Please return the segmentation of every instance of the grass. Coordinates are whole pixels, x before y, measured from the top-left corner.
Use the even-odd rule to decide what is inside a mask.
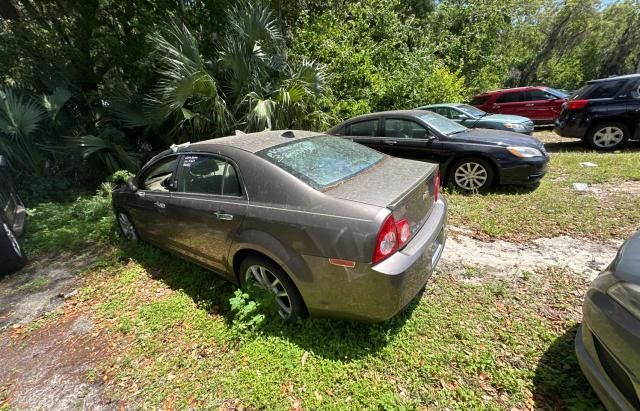
[[[525,241],[535,238],[565,235],[579,236],[599,240],[626,238],[640,226],[640,196],[613,191],[599,197],[591,193],[581,193],[573,190],[572,183],[577,182],[592,184],[608,183],[612,185],[627,181],[640,181],[640,151],[630,151],[621,153],[605,154],[590,152],[560,152],[552,153],[548,174],[534,191],[521,188],[500,188],[491,193],[483,195],[465,195],[449,191],[447,197],[450,204],[450,223],[469,228],[484,236],[519,241]],[[598,164],[597,168],[581,167],[580,162],[592,162]]]
[[[71,253],[88,249],[100,250],[99,260],[87,271],[74,308],[93,317],[97,333],[106,337],[114,353],[107,361],[88,371],[85,379],[107,385],[109,397],[144,408],[241,409],[346,409],[399,410],[422,409],[598,409],[602,407],[578,368],[572,345],[580,317],[581,300],[588,285],[579,275],[558,269],[519,272],[508,278],[494,279],[485,267],[466,267],[460,278],[442,272],[431,281],[425,293],[402,314],[384,324],[367,324],[313,319],[288,325],[271,316],[251,327],[243,327],[229,302],[235,298],[234,287],[207,271],[146,244],[125,244],[118,238],[107,195],[101,193],[65,204],[43,204],[32,210],[25,245],[31,256]],[[640,180],[640,169],[631,166],[640,160],[640,154],[632,152],[616,156],[577,152],[554,153],[549,175],[535,192],[497,192],[481,196],[450,194],[451,222],[493,237],[522,240],[530,238],[566,234],[604,239],[624,236],[640,222],[638,200],[615,196],[603,202],[593,196],[574,193],[570,188],[571,181],[594,183]],[[596,170],[578,166],[580,161],[592,161],[600,165]],[[605,209],[607,218],[596,218]],[[471,283],[465,277],[482,278]],[[0,410],[5,405],[0,391]]]
[[[31,292],[36,291],[42,288],[43,288],[49,284],[49,279],[47,278],[37,278],[19,286],[17,289],[21,291]]]

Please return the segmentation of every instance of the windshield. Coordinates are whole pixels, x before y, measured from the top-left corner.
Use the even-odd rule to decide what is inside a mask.
[[[486,114],[484,111],[472,106],[464,104],[460,104],[462,105],[457,105],[456,108],[473,117],[480,117]]]
[[[546,91],[551,94],[557,97],[559,97],[565,99],[569,96],[569,94],[563,91],[547,87],[545,90]]]
[[[428,124],[432,128],[444,135],[450,135],[463,132],[469,129],[453,121],[446,118],[435,113],[429,112],[425,112],[425,114],[421,114],[419,118]]]
[[[356,175],[372,167],[384,158],[383,154],[364,146],[338,137],[328,136],[317,136],[298,141],[295,141],[260,151],[258,155],[299,178],[316,189],[323,189]]]

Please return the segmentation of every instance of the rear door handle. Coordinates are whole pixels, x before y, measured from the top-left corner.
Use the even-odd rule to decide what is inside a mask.
[[[384,140],[384,143],[390,145],[398,144],[397,143],[397,141],[395,140]]]
[[[155,207],[160,209],[164,209],[166,208],[166,204],[158,201],[157,200],[154,204]]]
[[[534,104],[525,104],[526,107],[530,107],[535,105]]]
[[[233,220],[233,215],[224,213],[223,211],[216,211],[214,214],[218,220],[229,221]]]

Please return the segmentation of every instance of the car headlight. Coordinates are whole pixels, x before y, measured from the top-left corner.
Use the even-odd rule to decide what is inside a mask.
[[[525,129],[524,125],[516,123],[506,123],[503,125],[507,128],[517,130],[523,130]]]
[[[618,283],[610,287],[607,292],[611,298],[635,316],[640,319],[640,285],[629,283]]]
[[[529,147],[510,146],[506,148],[509,152],[518,157],[524,158],[541,157],[542,155],[541,151],[537,149]]]

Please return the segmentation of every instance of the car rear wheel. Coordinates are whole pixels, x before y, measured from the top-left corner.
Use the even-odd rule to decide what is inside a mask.
[[[22,248],[15,234],[9,226],[9,225],[4,222],[0,222],[0,274],[6,274],[14,272],[23,267],[26,263],[26,257]]]
[[[126,212],[122,211],[118,211],[117,214],[118,225],[123,235],[127,240],[132,241],[138,241],[139,237],[136,229],[131,220]]]
[[[303,300],[295,286],[285,272],[277,265],[268,259],[256,256],[249,256],[242,261],[239,271],[243,287],[253,294],[257,292],[263,294],[261,301],[266,305],[268,309],[276,313],[282,318],[287,321],[293,321],[306,315],[306,309]]]
[[[629,133],[628,129],[625,125],[618,123],[603,123],[592,128],[586,137],[585,140],[588,146],[598,151],[610,151],[623,148],[629,138]]]
[[[471,158],[458,161],[452,167],[449,180],[455,187],[465,192],[479,192],[484,191],[493,186],[495,178],[493,169],[487,161],[479,158]]]

